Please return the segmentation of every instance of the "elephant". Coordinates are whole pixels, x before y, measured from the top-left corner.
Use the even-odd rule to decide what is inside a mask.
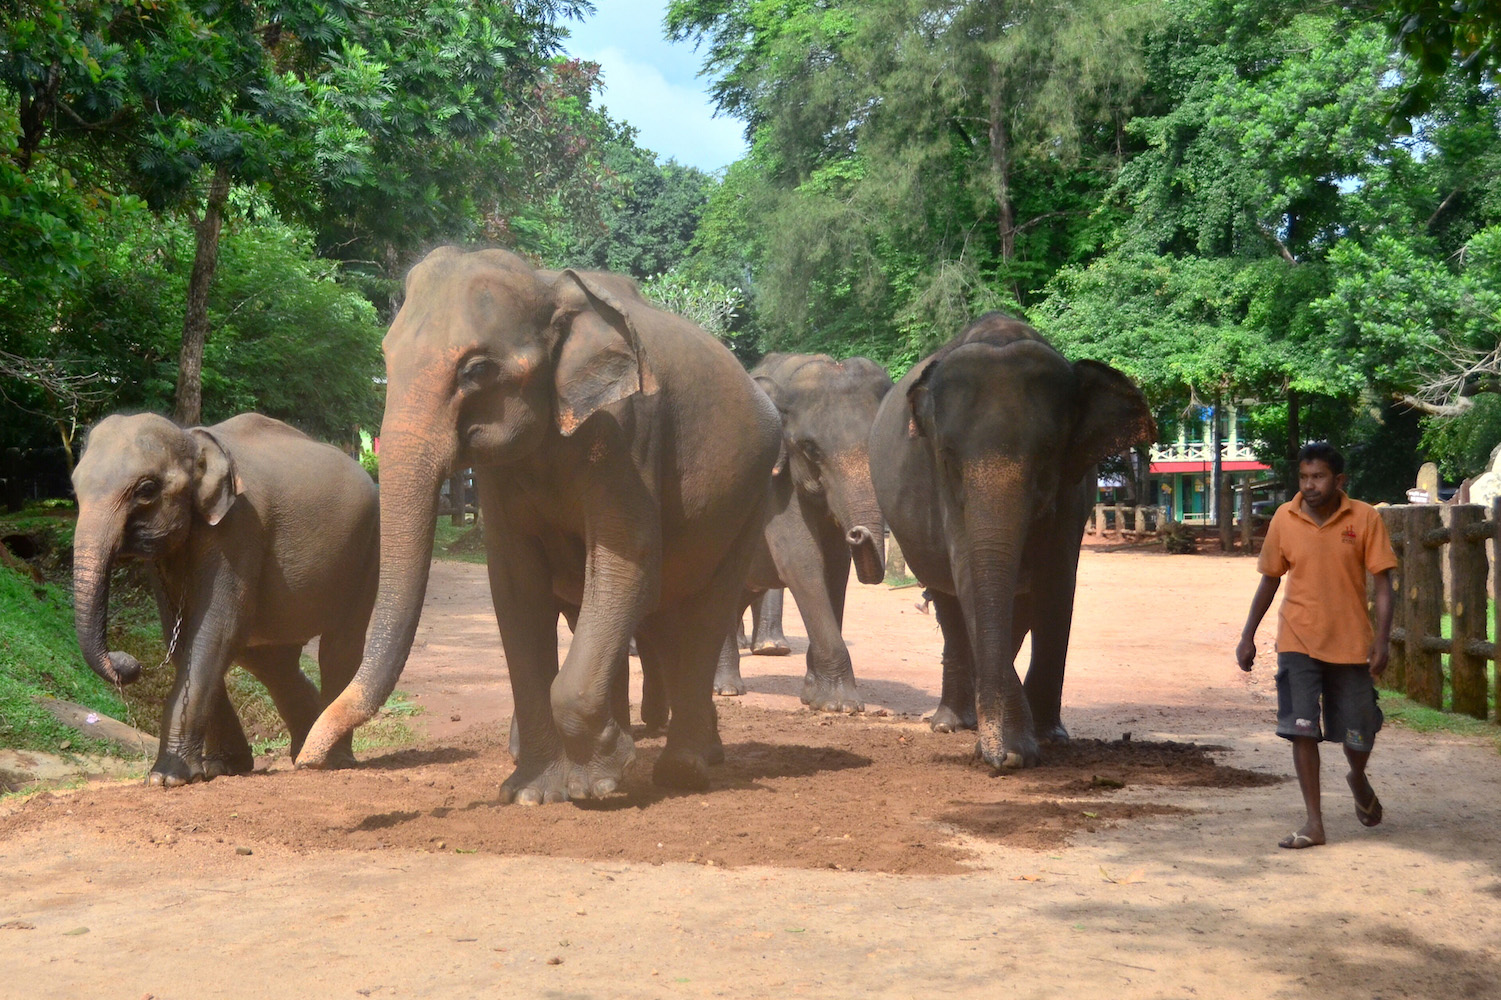
[[[176,675],[163,715],[160,749],[148,781],[167,787],[253,770],[253,754],[224,688],[225,673],[237,662],[265,685],[289,730],[294,756],[327,700],[343,688],[358,667],[378,578],[378,504],[376,487],[357,461],[273,418],[247,412],[210,427],[185,428],[154,414],[110,415],[92,429],[72,479],[79,507],[74,546],[75,627],[83,656],[98,675],[113,685],[137,680],[142,666],[129,654],[106,650],[106,622],[111,568],[121,559],[145,560]],[[302,647],[318,635],[322,694],[299,668]],[[342,740],[329,756],[340,767],[354,762],[350,741]]]
[[[635,753],[629,726],[627,651],[634,634],[644,672],[659,672],[673,717],[652,778],[665,788],[707,789],[709,765],[723,759],[713,699],[713,675],[760,531],[767,482],[778,453],[777,411],[725,346],[691,322],[650,305],[630,278],[605,272],[536,270],[510,252],[441,247],[408,271],[404,302],[384,340],[389,385],[381,434],[381,577],[369,638],[356,678],[318,719],[296,762],[302,767],[323,767],[328,747],[371,716],[389,695],[410,651],[428,579],[439,485],[452,468],[474,467],[492,597],[516,706],[517,766],[500,787],[500,801],[526,805],[607,797],[616,791]],[[560,612],[577,623],[560,670],[556,636]]]
[[[1085,359],[1071,364],[1029,325],[1001,313],[988,313],[970,323],[957,337],[912,368],[885,399],[870,434],[871,472],[880,506],[912,572],[931,596],[944,639],[941,701],[930,725],[936,731],[979,728],[977,754],[996,769],[1031,766],[1041,762],[1038,739],[1067,740],[1060,709],[1080,547],[1094,489],[1094,464],[1156,434],[1155,424],[1142,392],[1126,375],[1106,365]],[[1032,658],[1024,685],[1018,678],[1014,660],[1028,630],[1032,635]]]
[[[776,406],[782,422],[782,445],[770,485],[771,496],[762,541],[752,562],[742,606],[783,587],[791,590],[810,637],[801,700],[817,711],[863,712],[848,649],[841,634],[846,588],[852,560],[861,583],[872,584],[883,581],[885,528],[870,479],[868,439],[875,413],[893,384],[883,367],[861,356],[839,361],[827,355],[771,353],[750,374]],[[732,635],[722,651],[714,686],[720,695],[744,694],[737,646]],[[773,617],[757,614],[757,625],[780,627],[780,605],[776,604]]]

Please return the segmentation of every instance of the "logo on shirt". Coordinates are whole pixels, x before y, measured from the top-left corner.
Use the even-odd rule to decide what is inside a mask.
[[[1353,526],[1347,526],[1341,534],[1342,541],[1347,544],[1356,544],[1358,536]]]

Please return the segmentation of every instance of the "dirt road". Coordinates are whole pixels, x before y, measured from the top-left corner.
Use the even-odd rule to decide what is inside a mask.
[[[1035,771],[998,778],[972,762],[973,737],[932,735],[920,718],[936,703],[940,641],[933,619],[914,608],[918,591],[852,586],[846,629],[869,712],[849,719],[812,716],[798,706],[802,641],[791,658],[743,657],[748,696],[719,702],[728,759],[708,794],[663,796],[646,779],[662,740],[642,735],[625,796],[598,806],[499,807],[510,699],[481,567],[438,564],[418,641],[400,685],[421,706],[425,742],[337,774],[295,772],[276,759],[260,774],[167,792],[131,784],[101,785],[0,807],[0,998],[548,997],[1223,997],[1292,998],[1501,997],[1501,756],[1490,742],[1386,729],[1371,763],[1387,821],[1372,831],[1358,826],[1334,752],[1323,767],[1330,846],[1293,853],[1274,846],[1300,817],[1287,746],[1274,736],[1269,621],[1256,673],[1243,676],[1230,656],[1256,578],[1249,560],[1086,550],[1064,706],[1076,742]]]

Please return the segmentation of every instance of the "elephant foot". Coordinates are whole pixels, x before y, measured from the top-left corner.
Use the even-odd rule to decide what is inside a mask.
[[[606,724],[604,731],[588,745],[589,756],[584,761],[576,760],[570,752],[568,759],[567,786],[569,797],[574,800],[605,797],[615,793],[621,784],[626,769],[635,759],[634,743],[628,732],[612,721]]]
[[[1041,744],[1067,744],[1070,740],[1070,735],[1061,722],[1055,722],[1052,726],[1039,728],[1038,740]]]
[[[500,785],[500,798],[502,803],[529,806],[569,801],[566,761],[560,757],[539,766],[532,764],[518,764],[517,769]]]
[[[209,779],[212,775],[207,774],[201,758],[196,758],[193,763],[178,754],[165,751],[161,751],[148,776],[148,784],[154,787],[173,788]]]
[[[254,762],[252,757],[248,762],[239,760],[205,757],[203,764],[203,781],[211,780],[216,777],[227,775],[243,775],[252,773],[254,769]]]
[[[351,746],[343,745],[337,745],[329,751],[323,765],[325,769],[346,769],[356,767],[358,762]]]
[[[788,656],[792,651],[790,646],[784,638],[771,638],[757,641],[751,650],[753,655],[764,656]]]
[[[664,750],[653,770],[653,782],[659,786],[684,791],[706,791],[710,786],[708,762],[703,754],[682,748],[671,748]],[[720,755],[722,761],[723,753],[721,745]]]
[[[733,697],[745,695],[747,688],[742,678],[737,671],[731,674],[720,673],[716,675],[714,683],[714,691],[716,695]]]
[[[978,726],[977,716],[972,708],[960,713],[945,705],[940,705],[930,720],[931,731],[942,733],[951,733],[963,730],[975,730]]]
[[[1005,741],[998,748],[991,745],[983,736],[976,744],[976,754],[997,771],[1015,770],[1038,766],[1041,762],[1041,755],[1035,740],[1029,737],[1015,742]]]
[[[806,675],[804,681],[800,700],[815,711],[845,714],[864,713],[865,706],[856,689],[854,678],[850,675],[831,681],[822,681],[812,675]]]

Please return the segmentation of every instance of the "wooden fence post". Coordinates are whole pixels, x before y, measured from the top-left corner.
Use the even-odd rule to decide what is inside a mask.
[[[1094,517],[1095,529],[1095,533],[1102,537],[1105,535],[1106,527],[1105,504],[1096,504]]]
[[[1452,506],[1451,511],[1449,552],[1452,626],[1450,669],[1453,711],[1484,719],[1488,713],[1487,695],[1489,664],[1493,651],[1487,639],[1487,604],[1485,539],[1494,532],[1494,526],[1486,522],[1484,507],[1469,504]]]
[[[1408,508],[1407,546],[1406,601],[1406,623],[1408,631],[1406,693],[1413,700],[1437,709],[1443,708],[1443,678],[1441,654],[1449,648],[1449,643],[1441,637],[1441,620],[1444,602],[1442,562],[1439,550],[1446,540],[1438,504],[1417,504]]]
[[[1405,570],[1406,506],[1389,506],[1380,510],[1398,560],[1398,566],[1391,574],[1394,594],[1390,652],[1388,667],[1383,679],[1386,686],[1394,690],[1406,691],[1407,644],[1408,630],[1406,626]]]
[[[1240,489],[1240,538],[1243,551],[1248,553],[1252,550],[1253,534],[1253,528],[1252,491],[1248,480]]]

